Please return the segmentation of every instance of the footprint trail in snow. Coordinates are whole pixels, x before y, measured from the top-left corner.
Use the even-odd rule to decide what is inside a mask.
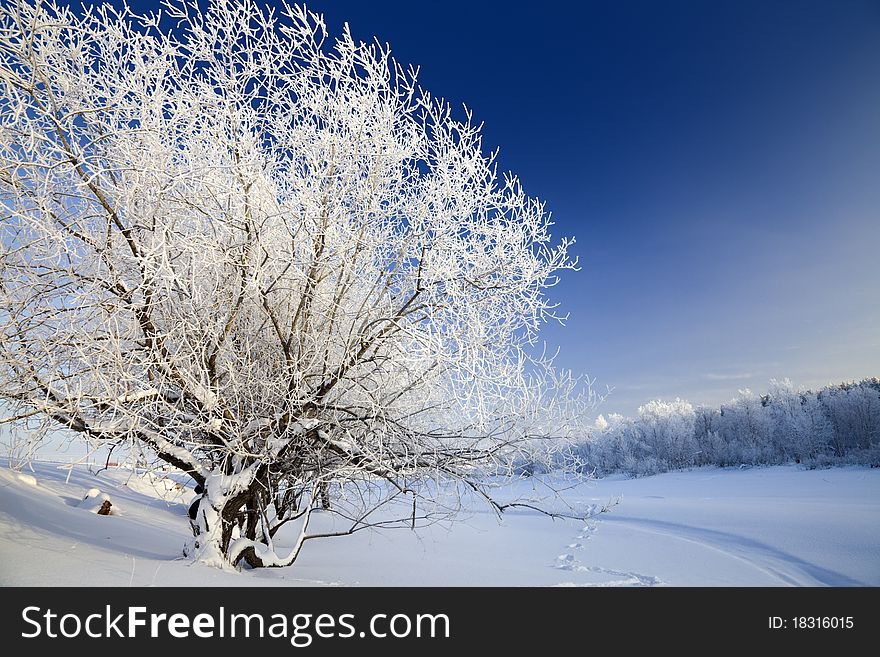
[[[657,586],[663,584],[662,580],[653,576],[627,571],[618,570],[592,565],[583,565],[573,552],[564,552],[556,557],[553,567],[557,569],[566,571],[604,576],[610,576],[616,579],[604,579],[600,581],[580,582],[565,582],[558,586],[586,586],[607,587],[630,586]],[[565,549],[575,551],[585,550],[583,541],[590,540],[597,529],[595,523],[587,523],[576,536],[576,541],[567,545]]]

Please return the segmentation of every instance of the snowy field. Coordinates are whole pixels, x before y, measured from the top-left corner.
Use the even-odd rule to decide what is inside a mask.
[[[508,513],[501,524],[487,508],[466,499],[466,511],[457,525],[436,525],[420,531],[362,532],[353,536],[309,542],[294,567],[276,570],[229,572],[190,563],[180,553],[189,531],[186,509],[194,494],[118,470],[103,471],[97,478],[81,466],[69,472],[52,463],[38,463],[21,473],[0,467],[0,585],[75,586],[304,585],[487,586],[880,586],[880,469],[848,468],[809,471],[791,467],[698,470],[633,479],[612,477],[567,490],[556,505],[602,504],[620,496],[612,511],[587,522],[562,521],[526,512]],[[79,503],[92,488],[108,495],[120,513],[101,517]],[[515,494],[534,497],[533,482],[517,482]],[[315,527],[332,522],[327,514],[318,514]]]

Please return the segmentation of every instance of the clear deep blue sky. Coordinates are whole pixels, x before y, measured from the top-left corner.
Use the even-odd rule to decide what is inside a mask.
[[[718,403],[733,397],[740,387],[764,390],[770,378],[788,377],[807,386],[880,374],[880,2],[864,0],[790,1],[543,1],[534,3],[446,0],[442,2],[315,0],[308,7],[325,14],[331,34],[338,34],[347,20],[356,38],[389,42],[398,61],[420,65],[422,86],[456,104],[466,103],[484,125],[486,147],[500,147],[500,168],[518,173],[528,193],[546,200],[560,235],[576,236],[582,271],[567,276],[554,295],[571,317],[565,327],[548,327],[547,340],[561,346],[560,363],[615,388],[601,411],[631,413],[647,399],[683,397],[697,403]]]

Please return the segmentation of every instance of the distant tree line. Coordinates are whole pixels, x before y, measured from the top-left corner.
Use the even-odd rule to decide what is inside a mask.
[[[692,405],[679,399],[672,402],[652,401],[639,408],[637,418],[613,414],[607,417],[599,416],[587,439],[577,446],[578,455],[585,465],[600,475],[618,472],[643,475],[703,465],[730,466],[799,463],[812,467],[851,464],[880,465],[880,379],[871,379],[825,387],[816,392],[796,387],[788,380],[772,381],[768,393],[760,396],[744,389],[737,398],[719,408]]]

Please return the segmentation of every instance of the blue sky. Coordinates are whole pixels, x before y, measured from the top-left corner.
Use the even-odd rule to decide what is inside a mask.
[[[788,377],[807,386],[880,374],[880,60],[880,3],[865,0],[696,2],[602,1],[522,3],[450,0],[442,2],[314,0],[308,7],[325,14],[332,35],[348,21],[356,38],[389,42],[398,61],[420,65],[422,86],[454,103],[466,103],[483,122],[486,147],[500,147],[500,167],[518,173],[528,192],[548,202],[559,235],[576,236],[582,271],[567,276],[554,295],[571,317],[565,327],[547,327],[547,340],[562,347],[559,363],[596,378],[599,387],[615,387],[602,411],[631,413],[647,399],[683,397],[696,403],[718,403],[733,397],[739,388],[764,389],[770,378]]]

